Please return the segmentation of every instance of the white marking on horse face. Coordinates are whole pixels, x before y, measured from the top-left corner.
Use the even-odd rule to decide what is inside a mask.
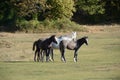
[[[58,44],[58,38],[56,36],[55,39],[57,42]]]
[[[87,44],[88,42],[88,38],[86,38]]]

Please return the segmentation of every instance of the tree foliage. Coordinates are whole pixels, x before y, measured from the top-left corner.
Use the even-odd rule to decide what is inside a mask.
[[[14,11],[15,10],[13,10],[11,2],[8,0],[4,0],[0,2],[0,24],[4,24],[4,23],[9,21],[14,18],[14,14],[15,16]]]
[[[94,23],[101,21],[113,21],[120,22],[120,4],[119,0],[1,0],[0,5],[0,25],[7,25],[10,26],[10,25],[15,26],[18,28],[18,24],[20,25],[24,23],[24,21],[27,22],[28,25],[30,20],[31,23],[31,21],[36,20],[34,23],[36,26],[35,22],[39,23],[38,22],[40,21],[44,22],[44,20],[54,20],[53,23],[56,20],[63,19],[67,18],[67,19],[71,20],[71,18],[74,18],[78,23],[78,21],[81,22],[85,20],[86,22],[87,23],[89,23],[92,19]],[[26,28],[30,26],[24,26]],[[10,27],[11,29],[14,27]],[[86,19],[87,19],[88,19],[87,22]],[[0,27],[1,30],[1,26]],[[75,16],[77,17],[74,17]]]
[[[47,9],[45,15],[46,13],[46,17],[54,19],[66,17],[67,18],[71,18],[73,14],[73,11],[75,11],[74,4],[73,0],[47,0],[46,5],[47,3]]]
[[[120,1],[118,0],[108,0],[104,1],[104,0],[103,1],[105,4],[105,8],[104,6],[105,10],[105,15],[107,16],[108,20],[112,20],[116,19],[118,22],[120,19]]]
[[[41,12],[42,11],[41,0],[11,0],[11,1],[16,9],[17,15],[19,17],[25,17],[25,16],[29,17],[33,17],[33,19],[36,19],[37,17],[38,12]]]
[[[76,6],[78,10],[81,9],[84,11],[85,11],[91,15],[96,14],[103,14],[105,10],[104,7],[104,3],[99,0],[76,0]]]

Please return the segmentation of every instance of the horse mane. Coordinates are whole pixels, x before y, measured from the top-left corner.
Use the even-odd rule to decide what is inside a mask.
[[[89,37],[87,36],[82,37],[85,39]]]
[[[85,36],[80,39],[85,39],[89,37]]]
[[[89,37],[85,36],[81,38],[76,41],[77,42],[81,41],[79,40],[87,39]]]
[[[53,38],[57,35],[53,35],[49,38]]]
[[[52,35],[52,36],[48,38],[43,41],[44,42],[48,44],[52,43],[50,42],[52,41],[48,41],[50,40],[56,37],[54,36],[56,35]]]

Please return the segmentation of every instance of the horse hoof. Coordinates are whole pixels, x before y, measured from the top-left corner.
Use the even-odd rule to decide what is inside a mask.
[[[77,61],[75,57],[74,60],[75,64]]]
[[[55,61],[51,58],[49,58],[49,61],[53,62]]]
[[[61,61],[65,63],[66,63],[66,60],[63,58],[61,58]]]
[[[66,61],[63,62],[66,63]]]

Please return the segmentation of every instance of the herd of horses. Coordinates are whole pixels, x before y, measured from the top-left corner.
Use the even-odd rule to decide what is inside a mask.
[[[34,61],[42,61],[43,63],[44,59],[45,54],[46,55],[46,59],[47,63],[49,61],[54,61],[54,49],[59,49],[61,54],[61,60],[64,62],[66,62],[65,55],[64,56],[65,52],[66,49],[73,50],[74,50],[74,62],[77,62],[77,59],[78,51],[83,44],[89,45],[88,44],[88,37],[86,36],[76,40],[76,32],[71,32],[73,33],[69,35],[65,35],[63,36],[57,37],[54,35],[51,36],[47,38],[43,38],[36,40],[33,44],[33,50],[35,50],[34,59]]]

